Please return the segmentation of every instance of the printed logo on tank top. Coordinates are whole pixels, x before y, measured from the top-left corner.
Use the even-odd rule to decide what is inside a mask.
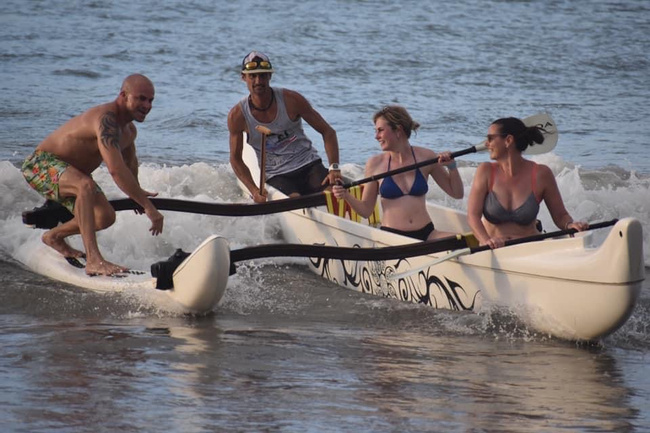
[[[267,144],[269,151],[277,150],[290,144],[296,141],[297,137],[294,133],[293,136],[290,132],[285,130],[284,133],[277,135],[272,135],[267,138]]]

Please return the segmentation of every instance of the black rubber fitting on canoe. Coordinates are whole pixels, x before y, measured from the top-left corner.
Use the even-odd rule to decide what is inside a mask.
[[[46,229],[51,229],[55,227],[60,223],[64,223],[72,219],[73,215],[65,207],[58,203],[48,199],[42,206],[37,207],[30,211],[24,211],[22,214],[23,223],[37,228]]]
[[[151,265],[151,273],[154,278],[156,278],[156,289],[161,290],[170,290],[174,288],[173,281],[173,273],[178,267],[190,254],[179,249],[177,249],[175,253],[167,260],[158,262]]]

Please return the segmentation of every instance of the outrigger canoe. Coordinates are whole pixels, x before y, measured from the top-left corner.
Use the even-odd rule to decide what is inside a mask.
[[[335,206],[319,206],[288,211],[277,214],[285,241],[294,244],[339,247],[343,249],[359,248],[359,259],[313,257],[308,260],[311,271],[338,285],[361,292],[403,301],[419,303],[436,308],[480,313],[495,308],[504,308],[513,313],[529,328],[543,334],[569,340],[597,340],[615,331],[623,325],[634,310],[644,279],[642,228],[638,219],[625,218],[615,222],[604,240],[596,245],[593,230],[536,242],[525,242],[494,250],[484,249],[473,254],[470,248],[459,250],[452,249],[414,256],[406,254],[410,248],[422,248],[427,243],[381,230],[350,212],[330,212]],[[456,233],[469,233],[470,229],[464,212],[428,203],[428,210],[438,230]],[[385,249],[402,247],[403,257],[380,260],[363,260],[363,249]],[[245,142],[243,158],[254,178],[259,180],[259,167],[255,151]],[[287,199],[284,194],[267,185],[270,200]]]
[[[428,203],[428,210],[438,229],[460,235],[434,241],[422,242],[375,228],[381,217],[379,210],[370,221],[362,219],[326,193],[290,199],[280,192],[267,185],[270,201],[263,204],[224,204],[153,198],[155,205],[162,210],[218,215],[241,216],[277,213],[287,244],[253,246],[231,251],[225,239],[212,235],[191,254],[179,251],[168,260],[153,264],[150,271],[158,289],[163,289],[189,312],[205,313],[218,303],[226,287],[229,275],[236,271],[235,263],[256,258],[281,256],[308,257],[310,269],[328,280],[347,288],[374,295],[427,305],[436,308],[480,313],[503,307],[516,314],[529,328],[548,335],[571,340],[597,340],[617,330],[630,316],[638,299],[644,277],[642,230],[639,220],[628,218],[590,225],[591,229],[611,227],[604,241],[596,242],[592,231],[577,233],[573,230],[552,232],[508,242],[506,247],[495,250],[473,245],[469,229],[464,212]],[[133,286],[151,289],[147,271],[121,278],[89,277],[58,257],[40,261],[37,253],[21,261],[39,273],[93,290],[119,291],[133,280]],[[60,210],[46,207],[23,213],[24,224],[48,229],[72,216]],[[259,170],[255,150],[244,144],[244,159],[252,174],[259,179]],[[138,205],[127,198],[110,201],[116,210],[137,209]],[[478,151],[476,147],[453,153],[454,157]],[[347,183],[346,187],[357,187],[368,180],[362,179]],[[76,281],[69,280],[71,272],[79,275]],[[396,174],[397,169],[382,175]],[[49,262],[53,269],[42,267]],[[434,160],[417,163],[424,165]]]

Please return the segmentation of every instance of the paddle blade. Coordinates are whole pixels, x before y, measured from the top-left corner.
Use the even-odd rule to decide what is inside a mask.
[[[543,132],[544,138],[543,143],[539,144],[535,143],[534,145],[528,147],[524,153],[527,155],[536,155],[546,153],[552,151],[556,146],[558,139],[558,131],[555,122],[548,113],[540,113],[523,119],[523,121],[527,126],[538,126],[544,129],[547,132]]]

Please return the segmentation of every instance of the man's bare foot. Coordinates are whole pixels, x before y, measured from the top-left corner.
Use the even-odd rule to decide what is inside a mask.
[[[55,250],[65,257],[78,258],[86,257],[83,252],[73,248],[66,243],[64,238],[61,238],[50,232],[52,231],[47,231],[42,237],[42,241],[47,245]]]
[[[98,261],[86,261],[86,274],[93,276],[96,275],[106,275],[108,276],[128,271],[128,268],[111,263],[102,259]]]

